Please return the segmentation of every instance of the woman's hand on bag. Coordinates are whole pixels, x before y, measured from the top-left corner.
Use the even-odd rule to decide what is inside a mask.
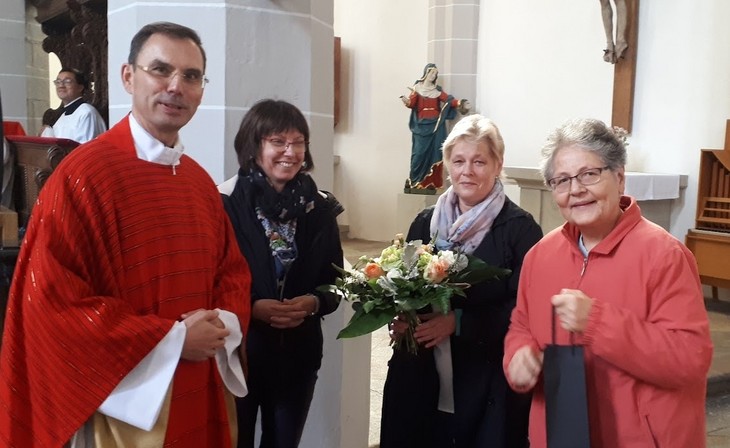
[[[426,348],[434,347],[450,337],[456,331],[456,319],[454,311],[451,311],[447,314],[439,313],[441,312],[418,315],[423,323],[417,326],[414,335],[419,344],[424,344]]]
[[[583,332],[587,325],[594,300],[589,297],[580,290],[566,289],[561,289],[560,293],[552,297],[551,302],[555,308],[555,312],[561,323],[562,328],[568,331],[575,332]]]
[[[520,391],[527,391],[533,388],[537,382],[540,373],[542,369],[543,357],[543,352],[535,353],[531,346],[524,346],[516,351],[509,364],[508,369],[508,374],[510,381],[515,388]]]

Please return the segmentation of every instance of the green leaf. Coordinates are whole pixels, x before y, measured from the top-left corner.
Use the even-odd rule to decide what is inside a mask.
[[[389,310],[374,309],[368,313],[360,310],[353,315],[347,326],[340,331],[337,337],[339,339],[356,337],[370,333],[389,323],[396,315],[395,309],[391,307]]]
[[[405,247],[404,246],[402,259],[407,271],[411,269],[415,266],[419,258],[417,252],[420,246],[420,240],[418,247],[412,243],[408,243]]]
[[[344,277],[346,277],[350,275],[348,271],[345,269],[333,263],[332,262],[332,267],[337,271]]]
[[[511,270],[489,265],[479,258],[470,255],[468,256],[469,262],[466,268],[458,273],[451,275],[449,279],[449,283],[465,283],[474,284],[489,280],[502,278],[510,274]]]
[[[321,285],[317,287],[316,286],[316,291],[323,292],[327,292],[332,293],[339,294],[338,286],[334,285]]]
[[[450,311],[451,307],[450,299],[456,289],[452,288],[437,288],[432,296],[431,304],[434,305],[445,314],[446,314]]]
[[[365,313],[369,313],[375,308],[377,304],[377,300],[368,300],[370,301],[365,301],[363,304],[363,310]]]

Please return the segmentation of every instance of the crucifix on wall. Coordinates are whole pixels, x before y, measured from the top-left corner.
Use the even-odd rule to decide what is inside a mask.
[[[614,38],[613,8],[612,10],[611,0],[600,0],[602,17],[607,40],[607,45],[604,51],[604,60],[614,65],[614,76],[612,114],[612,126],[620,126],[630,133],[632,129],[633,101],[635,84],[636,60],[638,33],[638,16],[639,0],[613,0],[616,13],[616,37]]]

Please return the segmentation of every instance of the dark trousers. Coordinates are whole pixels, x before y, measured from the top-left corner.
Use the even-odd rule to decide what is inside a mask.
[[[433,446],[437,447],[450,448],[456,447],[455,433],[454,428],[454,414],[440,411],[436,411],[436,417],[435,415],[436,425],[434,435],[434,442]]]
[[[431,350],[423,349],[418,356],[413,355],[404,350],[396,350],[391,358],[384,387],[381,419],[380,448],[443,448],[436,443],[438,423],[436,412],[438,401],[438,393],[439,381],[433,360]]]
[[[259,448],[296,448],[300,441],[312,399],[317,378],[317,371],[299,371],[295,374],[290,371],[258,371],[254,368],[249,373],[249,392],[246,397],[236,399],[239,431],[238,448],[254,448],[255,429],[258,410],[261,409],[261,425],[262,433]]]

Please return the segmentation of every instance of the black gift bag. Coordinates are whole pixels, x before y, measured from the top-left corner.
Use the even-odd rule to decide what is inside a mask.
[[[543,366],[547,432],[547,448],[590,448],[590,438],[584,360],[584,352],[582,346],[573,345],[573,335],[571,331],[571,345],[563,346],[555,344],[556,331],[555,322],[555,314],[553,309],[552,318],[552,344],[545,347]]]

